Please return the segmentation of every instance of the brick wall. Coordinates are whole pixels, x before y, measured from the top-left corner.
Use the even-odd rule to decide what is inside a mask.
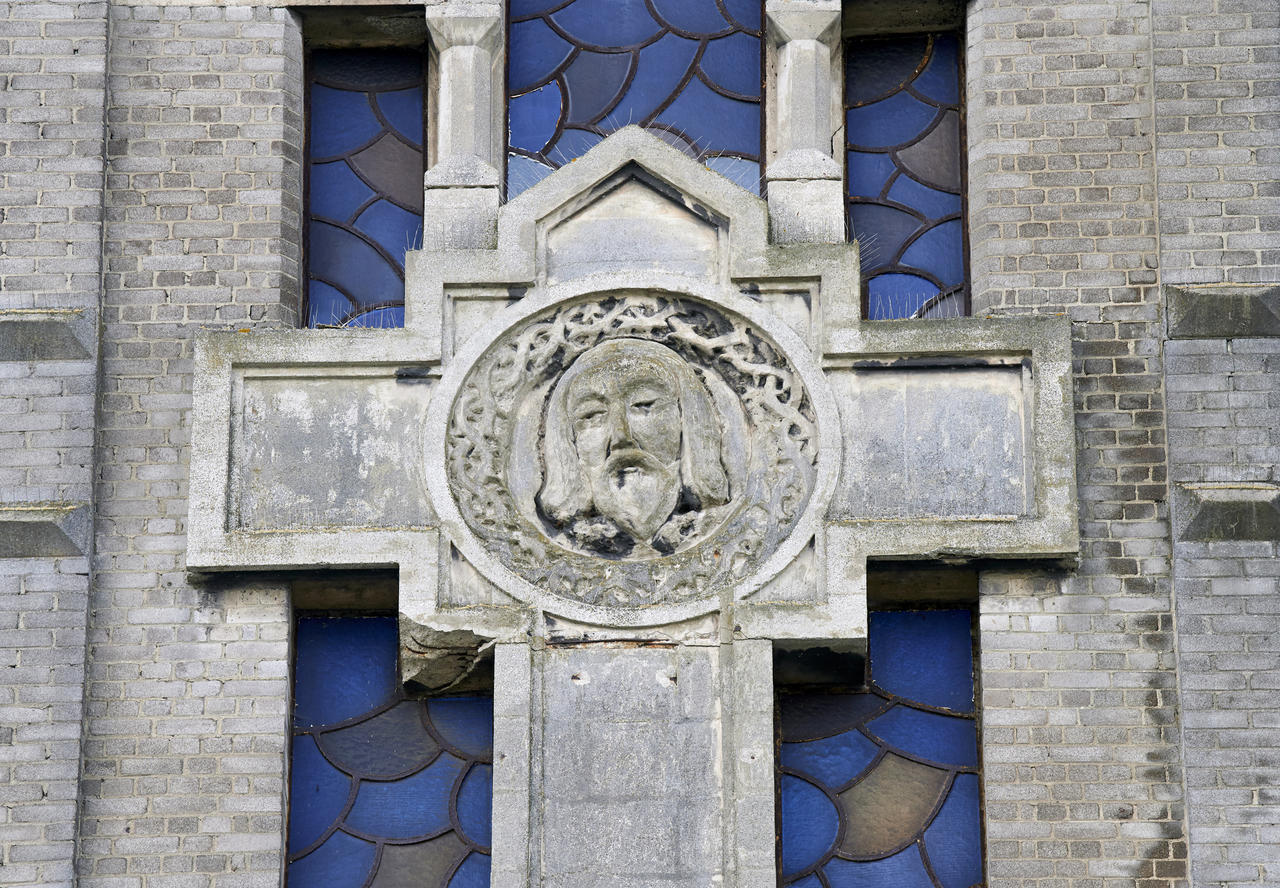
[[[1161,274],[1164,283],[1280,282],[1280,18],[1280,8],[1269,0],[1154,0],[1153,6],[1156,116],[1160,214]]]
[[[1193,878],[1198,887],[1280,885],[1280,766],[1280,543],[1275,539],[1202,539],[1188,524],[1196,508],[1189,503],[1175,529],[1175,569],[1178,611],[1179,659]],[[1203,338],[1167,342],[1171,476],[1177,495],[1189,484],[1253,486],[1280,482],[1280,338],[1222,339]]]
[[[981,650],[989,881],[992,886],[1178,885],[1186,870],[1170,572],[1156,225],[1150,10],[1141,2],[1027,4],[984,0],[968,5],[968,87],[972,280],[975,314],[1066,313],[1073,321],[1077,462],[1082,548],[1078,571],[1057,574],[987,573],[982,580]]]
[[[191,584],[184,568],[193,333],[200,328],[293,324],[297,315],[301,124],[301,38],[296,19],[284,9],[207,6],[119,6],[112,7],[102,398],[99,429],[99,517],[91,621],[88,711],[79,866],[83,888],[154,886],[275,886],[279,882],[288,696],[288,596],[279,585]]]
[[[87,550],[95,392],[97,312],[100,265],[106,3],[16,2],[0,4],[0,191],[0,516],[0,550],[29,557],[0,558],[0,885],[71,885],[81,731],[89,561]],[[40,507],[72,519],[80,528],[68,538],[54,523],[31,520]]]

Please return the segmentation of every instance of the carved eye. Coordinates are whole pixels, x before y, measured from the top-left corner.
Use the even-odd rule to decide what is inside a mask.
[[[577,414],[576,423],[587,425],[596,425],[603,421],[605,414],[605,409],[597,407],[585,409]]]
[[[636,401],[632,403],[631,408],[633,410],[645,414],[649,413],[656,403],[656,399],[645,399],[647,400]]]

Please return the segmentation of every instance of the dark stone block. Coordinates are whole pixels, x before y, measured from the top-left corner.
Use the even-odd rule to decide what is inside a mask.
[[[1263,541],[1280,540],[1280,491],[1270,485],[1260,486],[1239,486],[1216,485],[1187,487],[1183,492],[1179,510],[1187,519],[1179,538],[1186,541],[1212,542],[1227,541]]]
[[[30,558],[78,556],[87,553],[89,525],[88,506],[57,506],[39,505],[30,507],[14,506],[0,507],[0,558]]]
[[[1168,313],[1168,334],[1170,338],[1239,338],[1280,336],[1280,286],[1258,287],[1233,286],[1195,289],[1168,285],[1165,290]]]
[[[91,356],[76,336],[70,324],[61,321],[46,319],[19,320],[3,319],[0,323],[0,361],[84,360]]]

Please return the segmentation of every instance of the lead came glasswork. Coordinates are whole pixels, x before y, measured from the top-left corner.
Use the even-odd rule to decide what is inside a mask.
[[[846,45],[846,110],[848,205],[850,229],[861,243],[867,318],[952,317],[967,313],[959,41],[954,33],[903,37],[850,40]]]
[[[335,618],[303,617],[298,622],[287,875],[289,888],[483,888],[490,884],[492,701],[486,698],[445,698],[422,701],[406,699],[397,680],[396,660],[398,628],[392,617]]]
[[[423,57],[415,51],[316,50],[312,55],[309,101],[307,281],[308,326],[403,327],[404,253],[420,243],[423,206]]]
[[[588,150],[611,132],[632,123],[642,125],[737,183],[758,194],[761,156],[761,3],[757,0],[511,0],[509,33],[507,197],[513,197]]]
[[[865,885],[910,888],[969,888],[982,882],[979,794],[970,614],[967,610],[875,612],[870,615],[867,690],[848,694],[783,693],[780,698],[780,844],[781,884],[800,888],[860,888]]]

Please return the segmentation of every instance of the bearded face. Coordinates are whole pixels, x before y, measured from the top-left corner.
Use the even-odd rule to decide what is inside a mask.
[[[583,372],[570,384],[566,404],[582,476],[589,486],[596,511],[639,540],[649,540],[674,511],[681,493],[680,467],[682,428],[678,383],[662,364],[648,356],[627,356]]]

